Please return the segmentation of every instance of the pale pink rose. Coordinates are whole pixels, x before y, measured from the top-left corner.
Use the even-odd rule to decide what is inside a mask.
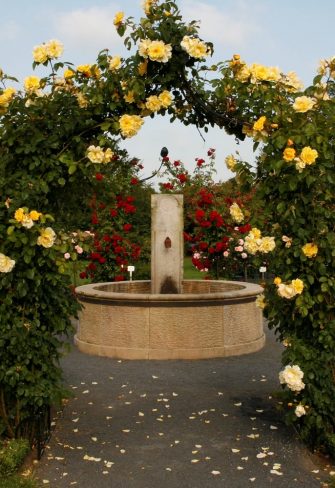
[[[76,245],[74,249],[75,249],[78,254],[82,254],[83,252],[83,248],[81,246],[77,245]]]
[[[242,253],[241,255],[242,259],[245,259],[249,256],[245,253]]]
[[[229,251],[224,251],[223,255],[224,257],[228,257],[229,255]]]
[[[243,246],[237,246],[236,248],[235,246],[235,251],[239,252],[243,252],[244,250]]]
[[[193,254],[193,258],[196,259],[200,259],[201,255],[200,257],[200,253],[197,252]]]
[[[67,260],[70,259],[71,256],[70,253],[69,254],[68,252],[64,254],[64,258]]]
[[[244,240],[243,239],[239,239],[238,242],[239,245],[242,246],[244,245]]]

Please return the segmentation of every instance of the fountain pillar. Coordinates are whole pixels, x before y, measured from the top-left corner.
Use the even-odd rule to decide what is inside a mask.
[[[184,245],[183,244],[183,195],[159,194],[151,195],[151,293],[156,294],[180,294],[182,290]]]

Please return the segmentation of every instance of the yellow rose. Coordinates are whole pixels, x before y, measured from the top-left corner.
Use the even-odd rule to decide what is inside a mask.
[[[143,120],[140,116],[136,115],[132,115],[124,114],[119,118],[120,129],[122,136],[129,138],[132,137],[137,134],[143,123]]]
[[[9,257],[1,253],[0,254],[0,272],[5,273],[11,272],[15,265],[15,260],[10,259]]]
[[[46,48],[48,56],[51,59],[55,59],[61,56],[64,50],[63,44],[59,41],[55,39],[51,39],[46,45]]]
[[[318,156],[318,152],[314,149],[310,148],[312,147],[307,146],[302,149],[300,156],[301,161],[306,164],[309,165],[313,164],[316,160]]]
[[[46,248],[51,248],[54,243],[56,238],[56,234],[55,233],[51,227],[50,227],[45,228],[40,230],[40,235],[37,240],[37,244],[42,246]]]
[[[301,96],[296,98],[294,104],[293,103],[293,108],[296,112],[301,113],[307,112],[307,111],[312,109],[314,106],[316,102],[313,98],[305,96]]]
[[[40,45],[36,46],[35,46],[33,50],[33,58],[36,63],[42,64],[48,61],[49,58],[47,48],[45,44]]]
[[[76,96],[78,103],[79,107],[82,108],[87,108],[87,107],[89,104],[88,100],[84,95],[83,93],[79,92],[74,96]]]
[[[27,92],[32,93],[36,92],[40,87],[40,78],[36,76],[28,76],[30,77],[26,77],[24,81],[24,87]]]
[[[29,214],[29,218],[34,221],[40,220],[39,219],[41,216],[43,214],[35,210],[31,210]]]
[[[264,294],[260,294],[256,299],[256,301],[255,302],[257,307],[263,310],[264,309],[266,305],[265,298]]]
[[[297,293],[293,285],[291,284],[280,283],[278,286],[277,291],[278,295],[284,298],[285,298],[289,299],[294,297]]]
[[[262,131],[264,129],[264,125],[266,121],[266,117],[265,116],[261,116],[253,125],[253,129],[256,131]]]
[[[303,290],[304,286],[304,284],[302,280],[300,279],[294,279],[296,280],[292,280],[291,284],[296,292],[297,294],[301,294]]]
[[[163,108],[166,108],[170,106],[172,102],[172,97],[171,93],[167,90],[164,90],[164,91],[160,93],[158,97],[161,104]]]
[[[71,69],[66,69],[64,72],[64,78],[68,80],[69,79],[73,78],[75,74]]]
[[[251,237],[255,239],[260,239],[261,237],[261,231],[257,228],[252,228],[250,232],[249,231],[249,235],[253,236]]]
[[[294,160],[296,153],[295,149],[291,147],[286,147],[283,153],[283,159],[288,162]]]
[[[93,163],[103,163],[105,157],[103,149],[99,146],[96,146],[92,145],[88,147],[86,154],[87,158]]]
[[[155,112],[160,110],[161,108],[161,103],[159,97],[155,95],[153,95],[148,97],[145,103],[146,108],[152,112]]]
[[[114,155],[114,152],[109,148],[107,148],[104,153],[104,157],[103,162],[105,163],[109,163],[112,159]]]
[[[15,211],[14,218],[17,222],[18,222],[22,223],[24,219],[25,216],[25,212],[23,208],[19,208]]]
[[[114,17],[113,23],[118,27],[123,21],[124,17],[124,12],[120,11],[121,12],[117,12]]]
[[[209,53],[209,49],[208,47],[204,42],[200,41],[200,39],[188,36],[184,36],[180,44],[183,50],[185,50],[189,55],[189,56],[193,57],[197,59],[202,59],[206,57]]]
[[[286,74],[286,75],[284,79],[284,84],[287,85],[288,91],[293,92],[295,92],[303,90],[303,84],[295,72],[291,71]]]
[[[241,82],[244,83],[248,81],[250,77],[251,73],[249,67],[248,69],[247,65],[243,64],[242,66],[241,64],[235,75],[236,79]]]
[[[233,155],[230,155],[225,158],[225,163],[228,169],[234,172],[237,161]]]
[[[121,57],[119,56],[115,56],[111,58],[109,62],[109,70],[114,71],[119,70],[121,66]]]
[[[92,76],[91,69],[91,65],[89,64],[85,64],[83,65],[78,65],[76,69],[76,71],[77,71],[87,77],[88,77]]]
[[[312,258],[316,256],[318,252],[318,247],[316,244],[312,243],[306,243],[302,248],[302,250],[305,256],[309,257],[307,258]]]
[[[273,248],[274,250],[276,244],[275,243],[274,237],[272,237],[266,236],[262,238],[259,247],[259,251],[263,253],[267,253],[273,251]]]
[[[123,96],[124,100],[128,103],[133,103],[135,100],[134,93],[132,90],[128,92]]]
[[[237,203],[234,203],[230,206],[229,211],[231,216],[236,223],[241,223],[244,219],[244,215]]]
[[[256,83],[259,81],[278,81],[280,78],[280,72],[278,68],[276,67],[267,67],[259,64],[253,63],[249,68],[251,76],[251,81],[252,83]]]
[[[148,47],[148,51],[147,49],[149,59],[153,61],[165,63],[171,58],[172,54],[172,48],[170,44],[166,44],[162,41],[152,41]]]
[[[7,107],[14,96],[16,92],[15,88],[9,87],[5,89],[4,89],[1,95],[0,96],[0,106]]]
[[[280,277],[275,277],[273,281],[274,284],[277,285],[281,284],[282,281]]]

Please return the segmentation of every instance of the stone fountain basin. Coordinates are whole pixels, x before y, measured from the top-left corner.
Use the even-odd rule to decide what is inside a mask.
[[[150,294],[151,281],[133,281],[90,284],[77,287],[75,291],[83,308],[80,314],[78,330],[75,336],[75,343],[82,352],[95,355],[124,359],[201,359],[245,354],[255,352],[262,348],[265,342],[262,314],[255,304],[256,297],[264,290],[259,286],[252,283],[223,281],[183,280],[181,294]]]

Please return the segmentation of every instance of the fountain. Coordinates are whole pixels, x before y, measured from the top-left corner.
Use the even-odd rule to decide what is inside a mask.
[[[255,352],[262,348],[265,341],[263,329],[262,313],[255,305],[256,298],[263,291],[259,285],[249,283],[213,280],[183,280],[183,195],[152,195],[151,205],[152,209],[151,281],[132,281],[88,284],[76,288],[76,294],[83,308],[80,314],[79,325],[74,344],[84,353],[123,359],[198,359],[237,355]]]

